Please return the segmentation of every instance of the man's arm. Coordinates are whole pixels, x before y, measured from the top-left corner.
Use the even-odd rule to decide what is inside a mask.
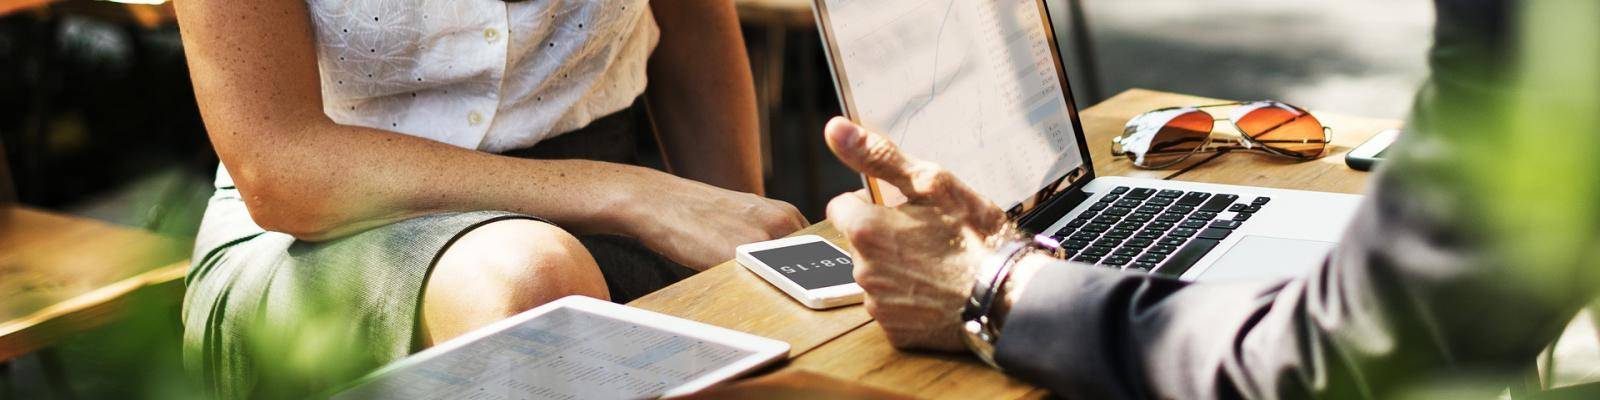
[[[1005,370],[1072,398],[1159,398],[1272,397],[1389,398],[1430,379],[1453,375],[1455,385],[1475,384],[1492,396],[1531,365],[1535,357],[1598,291],[1592,254],[1600,228],[1595,219],[1597,126],[1594,117],[1532,118],[1562,104],[1597,105],[1593,92],[1560,102],[1544,96],[1559,93],[1522,87],[1521,77],[1566,59],[1526,59],[1519,63],[1505,1],[1441,0],[1439,32],[1432,58],[1434,75],[1420,96],[1408,134],[1385,169],[1340,248],[1312,274],[1294,280],[1229,284],[1196,284],[1071,265],[1034,266],[1038,273],[1020,283],[998,343],[997,358]],[[1588,88],[1599,82],[1594,64],[1564,76],[1567,84]],[[1539,121],[1558,121],[1571,129],[1549,129]]]
[[[661,40],[649,63],[648,73],[651,83],[647,93],[647,101],[668,165],[675,174],[732,190],[763,194],[757,118],[751,69],[733,2],[726,0],[696,0],[688,1],[658,2],[653,11],[661,31]]]

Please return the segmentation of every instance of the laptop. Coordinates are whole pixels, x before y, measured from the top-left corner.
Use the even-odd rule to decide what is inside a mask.
[[[1052,22],[1054,7],[1043,0],[968,1],[964,0],[813,0],[814,10],[837,92],[846,117],[887,136],[911,155],[938,163],[1002,207],[1023,230],[1050,235],[1063,243],[1073,262],[1207,282],[1300,275],[1321,264],[1339,240],[1362,199],[1359,195],[1095,175]],[[864,177],[875,198],[894,198],[893,187]]]

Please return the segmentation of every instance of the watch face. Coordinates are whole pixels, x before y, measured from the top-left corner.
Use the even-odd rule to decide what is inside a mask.
[[[853,283],[853,263],[851,258],[834,247],[824,242],[808,242],[796,245],[752,252],[751,256],[807,290],[811,290],[846,284]]]

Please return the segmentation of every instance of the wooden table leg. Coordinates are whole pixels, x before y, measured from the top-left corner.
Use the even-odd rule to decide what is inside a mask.
[[[56,398],[61,399],[71,399],[75,398],[63,364],[63,361],[58,351],[54,348],[47,348],[36,352],[39,361],[42,375],[50,387]]]
[[[14,389],[12,368],[10,360],[0,361],[0,398],[16,398],[16,393],[14,393]]]
[[[781,114],[784,80],[784,63],[786,55],[787,27],[781,23],[772,23],[766,26],[764,39],[765,51],[762,69],[762,89],[760,95],[761,117],[761,145],[763,172],[764,176],[771,176],[773,172],[773,149],[772,142],[778,125],[776,122]]]

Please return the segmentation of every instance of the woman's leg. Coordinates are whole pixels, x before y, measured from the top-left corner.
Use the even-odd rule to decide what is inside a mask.
[[[424,288],[421,322],[424,345],[430,346],[553,300],[570,295],[582,295],[602,299],[609,299],[605,280],[593,257],[575,237],[554,225],[530,219],[510,219],[489,223],[470,230],[444,249]]]

